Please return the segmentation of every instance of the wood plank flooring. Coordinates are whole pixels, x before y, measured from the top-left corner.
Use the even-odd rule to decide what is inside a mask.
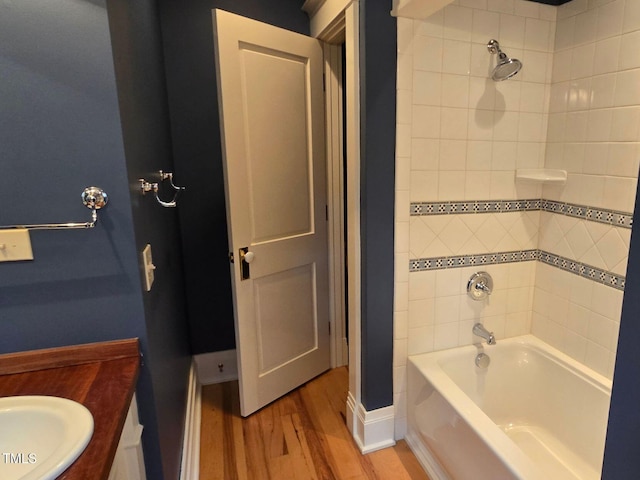
[[[429,480],[405,442],[401,441],[394,447],[363,455],[359,451],[346,427],[345,408],[348,385],[348,372],[344,366],[325,373],[247,418],[240,417],[237,381],[205,386],[202,392],[201,448],[200,455],[200,480]]]

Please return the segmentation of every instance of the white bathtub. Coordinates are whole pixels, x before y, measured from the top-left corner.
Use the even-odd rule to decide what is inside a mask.
[[[499,341],[497,345],[470,346],[408,357],[408,423],[406,440],[432,479],[477,480],[525,479],[584,480],[600,478],[612,382],[587,368],[533,336],[528,335]],[[475,359],[480,348],[491,357],[491,363],[487,369],[476,368]]]

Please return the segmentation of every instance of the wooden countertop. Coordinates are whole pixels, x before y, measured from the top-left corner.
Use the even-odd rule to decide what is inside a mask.
[[[58,480],[107,480],[136,384],[140,367],[140,353],[137,339],[123,340],[0,355],[0,397],[19,395],[48,395],[67,398],[83,404],[94,417],[94,430],[92,438],[81,456],[64,472],[59,476]]]

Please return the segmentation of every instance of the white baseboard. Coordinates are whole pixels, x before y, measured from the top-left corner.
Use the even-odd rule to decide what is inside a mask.
[[[450,477],[446,474],[437,461],[420,440],[414,432],[410,428],[405,437],[405,440],[419,462],[431,480],[450,480]]]
[[[200,443],[201,403],[201,386],[198,381],[195,362],[192,362],[189,378],[188,390],[187,409],[185,421],[180,480],[199,480]]]
[[[194,355],[194,361],[196,366],[198,382],[202,385],[207,385],[229,381],[238,380],[238,372],[237,365],[236,350],[230,350]]]
[[[394,430],[394,406],[389,406],[367,412],[362,404],[358,404],[350,391],[347,400],[347,423],[356,443],[363,454],[367,454],[380,449],[390,447],[395,445]]]

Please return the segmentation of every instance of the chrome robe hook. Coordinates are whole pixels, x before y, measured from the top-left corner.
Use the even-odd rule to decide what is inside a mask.
[[[173,172],[165,172],[159,169],[160,180],[161,182],[168,180],[171,187],[174,191],[174,195],[172,201],[163,201],[159,196],[159,183],[151,183],[142,178],[139,179],[141,192],[144,195],[149,192],[153,192],[156,200],[160,205],[166,208],[172,208],[177,206],[177,196],[186,188],[181,186],[176,186],[173,182]]]

